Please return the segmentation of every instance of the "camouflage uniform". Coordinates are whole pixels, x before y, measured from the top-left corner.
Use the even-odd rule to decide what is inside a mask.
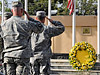
[[[7,18],[5,20],[9,19],[12,15],[12,13],[10,12],[5,12],[4,14],[4,18]]]
[[[33,57],[30,58],[30,60],[32,68],[33,75],[49,75],[50,69],[50,59],[52,55],[51,46],[50,48],[51,44],[51,38],[60,34],[64,32],[64,27],[61,22],[57,21],[54,21],[51,23],[55,25],[49,26],[44,25],[44,31],[41,33],[37,34],[33,32],[31,38],[31,42],[33,54]]]
[[[1,56],[1,52],[2,52],[4,47],[3,44],[3,40],[1,36],[2,31],[1,26],[0,24],[0,54]],[[5,20],[9,19],[12,15],[12,13],[10,12],[5,12],[4,15],[4,20]],[[1,58],[1,57],[0,56],[0,58]]]
[[[7,20],[3,23],[2,24],[1,26],[2,30],[2,35],[4,42],[4,48],[3,52],[4,56],[4,63],[6,64],[5,67],[6,75],[30,75],[30,67],[29,67],[30,65],[29,60],[30,62],[31,51],[32,51],[30,47],[30,40],[31,34],[32,32],[39,33],[43,31],[43,25],[39,22],[35,20],[32,22],[28,21],[24,21],[24,20],[20,18],[22,17],[13,16],[11,18]],[[16,7],[17,6],[20,6],[20,2],[15,2]]]
[[[0,60],[4,60],[1,58],[3,57],[2,55],[3,47],[4,49],[3,38],[1,36],[2,32],[1,25],[0,26]],[[4,15],[4,21],[8,19],[12,16],[12,13],[10,12],[5,12]],[[4,62],[2,61],[0,61],[0,64]],[[0,69],[3,71],[4,68]],[[3,75],[1,73],[0,71],[0,75]],[[3,67],[4,67],[3,63],[2,66]]]

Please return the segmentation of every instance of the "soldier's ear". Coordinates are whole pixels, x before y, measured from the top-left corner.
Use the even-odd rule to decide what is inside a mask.
[[[11,9],[11,10],[13,14],[13,9]]]
[[[23,13],[23,9],[21,9],[21,13]]]
[[[37,16],[36,18],[35,16],[36,20],[38,20]]]

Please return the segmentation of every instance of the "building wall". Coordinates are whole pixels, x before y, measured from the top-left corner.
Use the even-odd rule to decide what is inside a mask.
[[[69,53],[69,52],[72,47],[72,27],[64,27],[66,28],[64,33],[59,36],[53,38],[53,52],[56,53]],[[89,35],[82,35],[82,27],[76,27],[76,42],[86,41],[87,42],[91,44],[92,44],[96,51],[97,49],[97,28],[95,27],[91,27],[92,32],[91,33],[93,34]]]
[[[76,42],[86,41],[87,42],[91,44],[92,44],[96,51],[97,49],[97,16],[76,16]],[[52,47],[53,53],[69,53],[69,52],[72,47],[72,17],[70,16],[55,16],[57,17],[52,17],[52,19],[61,21],[64,25],[65,27],[65,32],[62,34],[53,38],[53,42]],[[90,27],[91,31],[91,34],[89,35],[83,35],[82,32],[83,32],[82,29],[84,27]]]
[[[96,51],[97,49],[97,16],[76,16],[76,42],[85,41],[91,44],[92,44]],[[52,16],[52,19],[55,20],[61,21],[65,27],[65,32],[62,34],[53,38],[52,39],[52,49],[53,53],[69,53],[69,52],[72,47],[72,16]],[[83,35],[82,32],[82,28],[84,27],[90,27],[91,31],[91,34],[89,35]],[[46,20],[45,24],[47,25],[48,21]],[[35,18],[34,16],[33,18]]]

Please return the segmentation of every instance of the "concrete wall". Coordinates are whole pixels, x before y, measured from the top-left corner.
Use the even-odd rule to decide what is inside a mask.
[[[85,41],[91,44],[92,44],[96,51],[97,49],[97,16],[76,16],[76,42]],[[72,47],[72,16],[52,16],[52,19],[55,20],[61,21],[64,25],[65,27],[65,32],[62,34],[53,38],[52,39],[52,51],[55,53],[69,53],[69,52]],[[83,35],[82,32],[82,28],[85,27],[90,27],[91,29],[91,35]],[[45,24],[47,25],[48,21],[46,20]]]
[[[76,16],[76,42],[85,41],[91,44],[92,44],[96,51],[97,49],[97,16]],[[65,27],[65,32],[62,34],[53,38],[53,42],[52,47],[54,53],[69,53],[69,52],[72,47],[72,24],[71,20],[72,22],[72,17],[70,16],[55,16],[57,17],[52,17],[52,19],[61,21],[64,25]],[[83,35],[82,32],[83,32],[82,29],[84,27],[90,27],[91,31],[91,35]]]

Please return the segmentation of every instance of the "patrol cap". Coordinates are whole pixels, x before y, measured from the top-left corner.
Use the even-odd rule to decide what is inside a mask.
[[[12,2],[12,7],[23,7],[23,4],[19,1],[16,1]]]
[[[37,17],[46,17],[46,15],[45,11],[37,11],[36,14]]]
[[[11,17],[12,15],[12,13],[10,12],[5,12],[4,15],[4,17]]]

